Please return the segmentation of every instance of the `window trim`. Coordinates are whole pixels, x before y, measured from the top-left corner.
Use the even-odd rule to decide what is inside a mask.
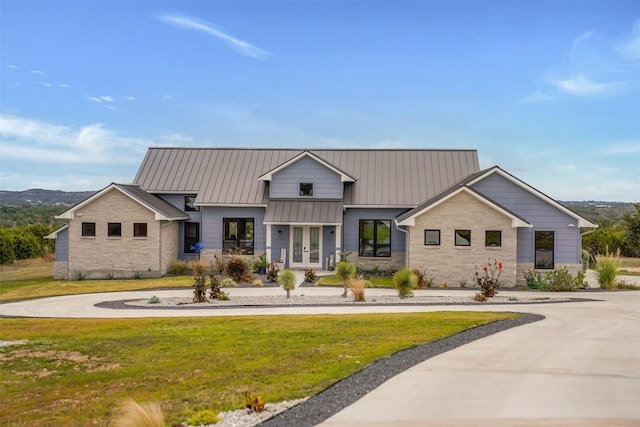
[[[502,246],[502,230],[485,230],[485,247],[488,248],[501,248]],[[498,236],[498,244],[496,245],[490,245],[488,241],[488,233],[499,233]]]
[[[196,252],[190,248],[200,241],[200,223],[198,222],[188,221],[184,223],[183,234],[183,250],[185,254],[195,254]],[[195,241],[192,241],[193,238],[187,237],[187,225],[191,226],[192,224],[196,228],[197,234]]]
[[[147,238],[148,236],[148,223],[144,222],[134,222],[133,225],[133,237],[136,238]],[[144,234],[140,234],[137,229],[137,226],[141,226],[144,225]]]
[[[253,255],[255,252],[255,226],[256,222],[254,217],[223,217],[222,226],[222,250],[224,254],[228,249],[239,248],[245,250],[244,255]],[[235,240],[231,239],[227,239],[227,224],[233,221],[239,223],[244,221],[245,236],[246,238],[246,225],[249,220],[252,224],[252,240],[245,239],[243,241],[238,233]],[[250,247],[246,244],[250,242]],[[236,244],[233,246],[230,244]]]
[[[200,207],[195,205],[195,201],[197,196],[193,195],[186,195],[188,196],[184,196],[184,211],[187,212],[200,212]],[[189,204],[188,201],[189,199],[193,199],[193,203]]]
[[[121,238],[122,236],[122,223],[120,222],[108,222],[107,225],[107,237],[112,238]],[[112,230],[112,227],[116,227],[117,225],[117,229]]]
[[[96,237],[96,223],[94,222],[82,222],[81,225],[81,236],[84,237]],[[89,230],[84,228],[86,227],[84,226],[92,226],[92,232],[88,232]]]
[[[299,196],[302,197],[314,197],[313,192],[314,194],[314,183],[312,182],[300,182],[299,185]],[[309,189],[308,194],[303,194],[306,192],[304,191],[303,190],[303,186],[309,186],[308,189]]]
[[[471,237],[471,229],[458,229],[454,230],[454,245],[457,247],[471,247],[472,242]],[[457,239],[458,235],[461,232],[468,232],[469,237],[468,240],[468,244],[459,244]],[[460,236],[463,240],[465,238],[461,236]]]
[[[359,257],[368,258],[391,258],[392,254],[392,232],[393,230],[391,226],[393,220],[385,219],[359,219],[359,232],[358,236],[359,240],[358,255]],[[362,222],[373,222],[373,248],[371,255],[363,255],[362,244],[363,241],[362,236]],[[378,222],[385,222],[388,227],[389,231],[389,242],[388,244],[389,248],[388,255],[378,255],[379,248],[382,247],[383,244],[378,243]]]
[[[424,246],[433,246],[431,247],[437,246],[441,246],[441,230],[439,229],[425,229],[424,232]],[[435,243],[429,243],[427,239],[427,233],[430,232],[437,232],[437,242]]]
[[[534,233],[534,269],[539,270],[537,269],[544,270],[551,270],[555,269],[555,231],[551,230],[536,230]],[[552,243],[551,252],[551,266],[538,266],[538,233],[551,233],[551,245]]]

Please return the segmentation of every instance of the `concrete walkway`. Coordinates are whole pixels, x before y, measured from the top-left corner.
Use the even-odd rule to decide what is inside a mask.
[[[455,311],[513,311],[537,313],[546,316],[545,320],[499,333],[435,357],[391,379],[358,401],[322,423],[322,427],[400,426],[640,426],[640,292],[635,291],[539,294],[540,296],[593,298],[598,301],[550,304],[449,306],[366,306],[212,309],[140,310],[134,309],[118,310],[94,307],[94,304],[109,300],[192,295],[191,289],[179,290],[108,293],[46,298],[0,305],[0,314],[12,316],[61,317],[87,318],[254,315],[341,313]],[[231,290],[233,295],[284,293],[280,288],[242,288]],[[475,290],[438,290],[420,291],[434,295],[473,295]],[[298,288],[292,292],[299,294],[340,293],[339,289]],[[371,290],[366,293],[371,297],[393,290]],[[501,291],[500,295],[523,295],[515,291]]]

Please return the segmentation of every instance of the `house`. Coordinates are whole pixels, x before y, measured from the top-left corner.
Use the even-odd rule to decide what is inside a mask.
[[[207,260],[218,254],[239,252],[256,257],[264,252],[272,263],[280,259],[289,268],[325,269],[333,265],[341,250],[350,254],[348,260],[363,268],[421,268],[437,283],[446,281],[452,284],[473,279],[475,268],[497,258],[505,266],[502,278],[507,286],[523,280],[521,271],[530,269],[547,270],[565,266],[575,273],[581,266],[581,229],[597,226],[497,166],[481,171],[476,150],[380,149],[331,149],[323,150],[198,148],[150,148],[131,185],[114,183],[58,216],[68,223],[48,237],[57,238],[54,273],[57,278],[157,276],[165,275],[171,260],[194,258],[196,242],[203,242],[202,259]]]

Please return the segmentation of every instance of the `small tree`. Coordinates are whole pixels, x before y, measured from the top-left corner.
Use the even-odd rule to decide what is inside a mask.
[[[475,285],[480,287],[482,295],[487,298],[495,296],[500,283],[499,279],[503,269],[503,263],[496,260],[492,263],[490,262],[482,267],[484,274],[481,275],[478,271],[477,265],[475,271]]]
[[[295,276],[294,272],[288,269],[284,269],[279,275],[277,281],[283,288],[286,292],[288,298],[290,298],[290,291],[295,289]]]
[[[198,303],[207,302],[206,291],[206,283],[204,267],[202,263],[198,260],[193,262],[193,281],[194,295],[193,302]]]
[[[418,282],[418,278],[412,269],[406,268],[398,271],[394,274],[393,279],[395,285],[398,290],[398,294],[400,298],[404,298],[412,296],[412,291],[416,286]]]
[[[342,279],[344,288],[343,292],[342,297],[346,298],[348,291],[348,282],[349,278],[357,273],[357,267],[353,264],[349,262],[345,261],[341,261],[336,264],[336,274]]]

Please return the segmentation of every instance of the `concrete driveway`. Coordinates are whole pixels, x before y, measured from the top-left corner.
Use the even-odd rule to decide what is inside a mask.
[[[428,360],[391,379],[355,403],[325,421],[323,427],[352,426],[498,426],[640,426],[640,292],[548,293],[539,296],[592,298],[598,301],[551,304],[452,306],[287,307],[278,309],[188,310],[117,310],[94,307],[96,303],[107,300],[174,296],[178,294],[191,295],[191,290],[93,294],[48,298],[0,305],[0,314],[14,316],[59,317],[141,317],[292,314],[438,311],[453,310],[532,312],[546,316],[545,320],[505,331],[463,346]],[[297,288],[299,293],[337,292],[333,289]],[[435,295],[466,292],[471,296],[476,291],[428,290]],[[235,289],[236,294],[256,292],[252,289]],[[282,289],[272,288],[259,291],[281,293]],[[517,292],[502,291],[500,295],[523,295]],[[371,290],[371,295],[381,290]]]

